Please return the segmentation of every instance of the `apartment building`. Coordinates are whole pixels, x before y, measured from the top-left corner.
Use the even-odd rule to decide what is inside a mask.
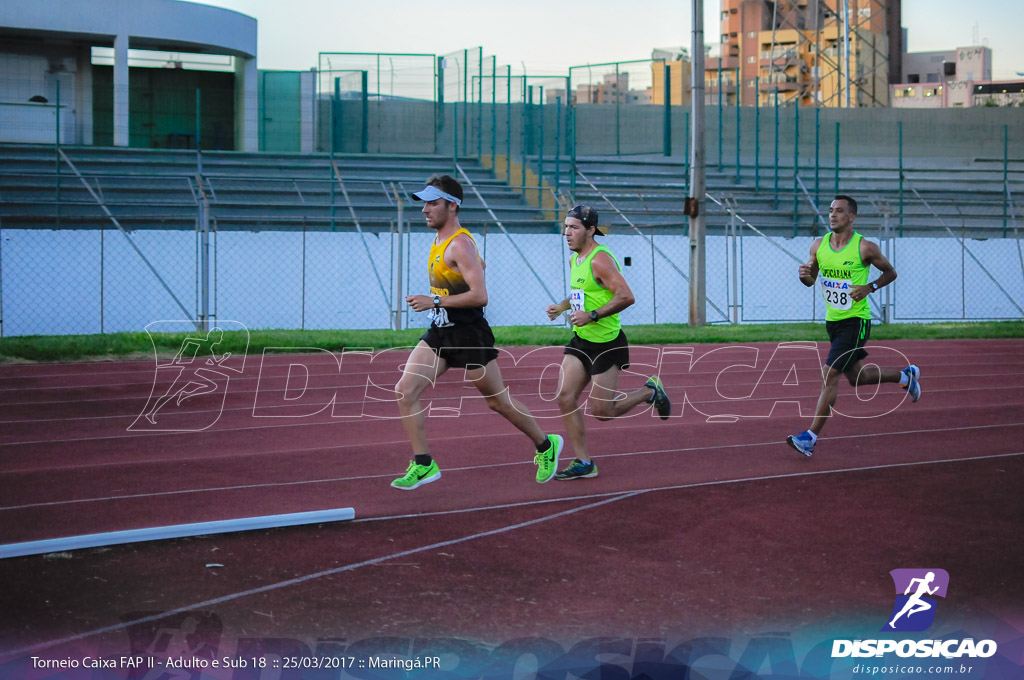
[[[911,53],[904,55],[902,80],[891,86],[892,107],[897,108],[957,108],[977,106],[1019,106],[1024,99],[1024,81],[992,81],[992,50],[983,46],[968,46],[946,51]]]
[[[705,63],[706,103],[749,106],[773,104],[775,97],[787,104],[833,106],[887,106],[889,100],[890,54],[894,47],[902,48],[902,32],[898,29],[900,0],[777,0],[723,0],[721,19],[721,45],[718,54],[710,54]],[[888,31],[889,25],[895,25],[898,30]]]

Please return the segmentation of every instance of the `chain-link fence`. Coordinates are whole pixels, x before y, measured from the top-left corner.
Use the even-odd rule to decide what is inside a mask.
[[[441,114],[437,101],[439,66],[437,56],[428,54],[351,53],[321,53],[319,57],[317,76],[318,106],[317,151],[376,153],[436,153],[439,146]],[[398,127],[406,131],[401,136],[394,133]],[[400,109],[389,104],[404,103]]]
[[[217,202],[209,202],[207,216],[196,215],[197,225],[207,219],[211,230],[124,229],[116,219],[103,228],[50,229],[0,228],[0,305],[3,335],[70,334],[141,330],[155,320],[188,318],[237,321],[250,328],[355,329],[424,326],[426,317],[409,311],[403,297],[427,290],[425,259],[432,235],[407,197],[421,183],[386,180],[357,189],[377,192],[382,201],[390,196],[390,216],[362,229],[320,222],[285,224],[263,214],[245,230],[219,217]],[[1006,238],[973,239],[954,229],[931,236],[898,236],[893,218],[862,208],[857,228],[879,244],[901,275],[896,282],[871,298],[873,316],[886,321],[1017,319],[1024,317],[1024,254],[1015,221]],[[709,233],[707,244],[707,319],[715,323],[823,320],[824,308],[817,291],[805,288],[796,279],[797,263],[806,260],[813,236],[787,237],[765,234],[726,200],[731,224]],[[568,255],[562,235],[555,229],[525,231],[491,220],[465,219],[486,261],[490,305],[488,315],[494,325],[548,325],[543,308],[567,295]],[[684,231],[653,227],[617,228],[603,240],[617,256],[637,301],[623,316],[625,324],[686,323],[688,316],[689,237]]]
[[[626,323],[686,322],[689,245],[682,200],[689,192],[690,113],[664,87],[661,104],[646,104],[665,62],[650,60],[573,67],[568,76],[528,75],[475,48],[440,55],[322,54],[314,83],[286,74],[264,78],[264,88],[302,99],[295,108],[264,101],[261,110],[280,141],[315,127],[302,146],[321,154],[216,154],[237,136],[237,111],[219,82],[227,74],[181,74],[132,81],[130,143],[147,148],[121,151],[93,146],[65,146],[84,130],[83,95],[55,79],[41,101],[0,108],[0,121],[24,128],[48,144],[0,146],[0,307],[3,335],[137,331],[156,318],[233,319],[255,328],[383,328],[421,324],[401,303],[406,293],[426,288],[420,264],[429,236],[408,196],[432,172],[449,172],[467,184],[464,224],[476,234],[489,262],[490,316],[496,324],[545,324],[544,305],[565,295],[566,255],[557,223],[568,201],[593,203],[613,230],[607,241],[618,255],[637,297]],[[875,316],[890,322],[1021,317],[1024,268],[1018,226],[1024,183],[1024,122],[1006,109],[930,111],[801,108],[757,105],[707,107],[708,196],[701,206],[708,218],[708,319],[718,323],[819,319],[824,311],[816,294],[794,283],[795,263],[806,258],[811,238],[825,232],[824,209],[834,192],[850,193],[862,203],[857,228],[879,242],[902,276],[872,300]],[[96,98],[89,135],[96,141],[110,137],[114,123],[101,112],[112,92]],[[19,97],[45,85],[26,81]],[[142,101],[159,90],[159,106]],[[938,138],[944,158],[934,159]]]

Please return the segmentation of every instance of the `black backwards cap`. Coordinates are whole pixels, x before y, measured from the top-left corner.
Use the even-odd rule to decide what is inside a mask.
[[[565,217],[572,217],[580,220],[586,228],[595,227],[595,234],[606,235],[606,231],[598,226],[598,214],[596,210],[586,205],[579,204],[570,209],[567,213]]]

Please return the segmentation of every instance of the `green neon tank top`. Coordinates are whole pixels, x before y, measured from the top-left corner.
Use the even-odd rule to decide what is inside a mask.
[[[577,253],[570,253],[570,279],[571,283],[570,306],[572,310],[581,310],[589,312],[605,305],[614,297],[614,293],[598,284],[592,272],[592,260],[598,252],[605,252],[611,257],[617,268],[621,269],[615,257],[606,246],[601,245],[594,248],[584,260],[577,262]],[[582,327],[573,327],[574,332],[582,339],[597,343],[604,343],[616,339],[622,327],[617,313],[599,319]]]
[[[820,273],[819,280],[822,296],[826,304],[826,321],[836,321],[855,317],[871,319],[867,298],[855,302],[851,296],[853,286],[866,285],[870,267],[862,262],[860,252],[861,235],[855,231],[848,244],[839,252],[834,251],[831,244],[834,234],[830,233],[821,243],[817,251],[817,261]]]

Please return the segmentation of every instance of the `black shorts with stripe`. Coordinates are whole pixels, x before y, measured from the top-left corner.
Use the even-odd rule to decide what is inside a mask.
[[[852,370],[855,365],[869,355],[863,348],[870,336],[871,320],[860,317],[854,317],[837,321],[826,321],[826,327],[831,343],[831,347],[825,364],[842,373],[846,373]]]
[[[492,331],[486,319],[480,318],[471,322],[442,327],[431,325],[421,338],[433,351],[451,367],[471,369],[484,366],[498,357],[498,351],[494,348],[495,341]]]
[[[628,342],[624,331],[620,330],[619,335],[611,341],[603,343],[596,343],[581,338],[574,332],[571,340],[564,349],[564,354],[575,356],[581,361],[587,373],[588,377],[604,373],[614,366],[624,369],[629,367],[629,351]]]

